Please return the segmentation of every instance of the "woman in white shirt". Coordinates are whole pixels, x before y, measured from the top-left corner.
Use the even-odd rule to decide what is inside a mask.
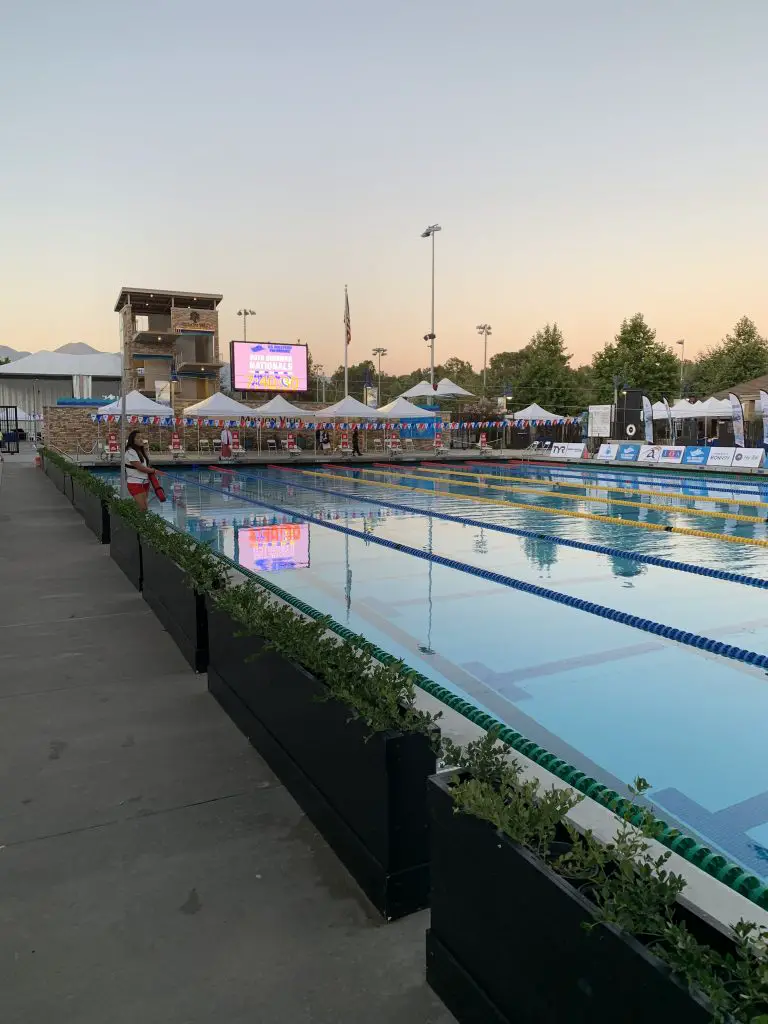
[[[144,443],[138,438],[139,432],[135,430],[130,432],[126,445],[124,460],[127,488],[141,510],[147,511],[148,495],[150,484],[149,478],[155,471],[150,465]]]
[[[226,426],[221,431],[220,437],[221,443],[221,459],[230,459],[232,455],[233,434]]]

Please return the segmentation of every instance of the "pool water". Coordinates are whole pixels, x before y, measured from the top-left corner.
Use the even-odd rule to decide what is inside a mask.
[[[604,783],[619,788],[639,774],[652,781],[651,798],[664,818],[678,822],[761,878],[768,879],[768,766],[761,726],[768,715],[768,675],[765,670],[517,589],[518,584],[535,584],[553,595],[567,595],[764,655],[768,653],[768,602],[761,586],[768,577],[768,483],[646,471],[635,474],[605,468],[413,464],[348,468],[332,465],[297,468],[172,468],[163,479],[169,501],[151,508],[252,572],[272,579],[286,591],[332,617]],[[689,565],[739,574],[738,583],[684,571]],[[648,555],[666,560],[660,567],[641,560]],[[432,554],[453,560],[450,567],[430,560]],[[477,574],[486,570],[502,575],[502,581]]]

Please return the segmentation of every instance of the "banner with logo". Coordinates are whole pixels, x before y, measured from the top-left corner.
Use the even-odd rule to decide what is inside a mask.
[[[585,449],[584,444],[580,442],[576,443],[553,443],[549,453],[552,458],[573,459],[579,459],[584,457]]]
[[[763,444],[768,446],[768,394],[764,391],[759,391],[762,412],[763,434]]]
[[[647,395],[643,394],[642,399],[644,426],[644,433],[645,439],[648,444],[653,444],[654,437],[653,432],[653,412],[652,405]]]
[[[707,461],[707,466],[716,466],[723,467],[730,466],[733,460],[736,450],[734,447],[714,447],[709,450]]]
[[[659,462],[663,464],[681,464],[686,450],[685,446],[671,446],[667,447],[662,447],[659,458]]]
[[[600,461],[612,461],[616,459],[618,454],[619,445],[615,443],[602,443],[596,456],[596,459]]]
[[[762,465],[765,453],[763,448],[759,449],[744,448],[735,450],[732,465],[734,469],[751,469],[758,468]]]
[[[706,465],[710,451],[710,447],[706,446],[699,446],[697,447],[689,447],[685,448],[682,460],[682,465]]]
[[[668,422],[669,434],[673,444],[676,442],[676,432],[669,404],[667,399],[663,397],[663,403],[665,407]]]
[[[645,444],[640,446],[640,449],[637,461],[645,463],[658,463],[659,461],[662,448],[651,444]]]
[[[628,444],[619,444],[616,460],[620,462],[633,462],[638,461],[641,445],[634,443]]]
[[[737,447],[744,448],[745,442],[743,408],[740,399],[734,393],[729,393],[729,399],[731,404],[733,423],[734,440]]]

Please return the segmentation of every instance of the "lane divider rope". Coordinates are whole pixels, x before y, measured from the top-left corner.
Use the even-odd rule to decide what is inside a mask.
[[[765,517],[758,517],[714,510],[704,510],[680,506],[670,506],[606,497],[592,497],[547,491],[546,496],[579,502],[593,502],[668,513],[684,513],[690,515],[760,524],[768,521]],[[360,472],[387,474],[400,477],[412,474],[418,479],[427,479],[437,482],[447,483],[453,486],[483,488],[506,493],[519,491],[545,496],[542,491],[535,488],[511,484],[482,484],[468,480],[466,482],[432,475],[431,470],[419,467],[394,470],[385,464],[375,463],[373,468],[365,466],[360,467]]]
[[[619,814],[628,809],[628,801],[619,794],[523,735],[489,713],[477,708],[474,704],[414,669],[386,651],[370,644],[372,656],[385,665],[399,665],[415,686],[486,731],[498,727],[500,740],[596,802]],[[657,839],[668,848],[736,892],[768,911],[768,887],[742,867],[661,819],[655,819],[660,830]],[[235,571],[253,578],[258,585],[313,620],[323,619],[329,629],[343,639],[352,640],[359,638],[354,632],[263,577],[241,566],[223,553],[213,552],[217,557]],[[174,524],[168,523],[172,528],[182,533]]]
[[[595,462],[589,465],[583,465],[583,472],[592,472],[601,473],[607,478],[614,477],[625,482],[636,480],[640,482],[662,485],[668,482],[670,486],[688,484],[713,490],[731,491],[741,489],[749,489],[747,493],[755,493],[755,487],[760,491],[768,490],[768,482],[763,482],[764,478],[751,477],[754,483],[748,482],[743,475],[711,474],[694,477],[670,475],[666,480],[646,474],[641,476],[642,470],[635,475],[625,470],[615,469],[603,463]],[[555,464],[556,471],[564,475],[577,477],[581,475],[580,471],[573,468],[566,462]],[[552,464],[542,463],[519,463],[514,466],[514,470],[524,470],[529,466],[546,471],[552,471]],[[491,464],[503,473],[507,473],[507,467],[512,468],[511,464],[495,462]],[[488,468],[489,463],[480,463],[467,459],[466,465]],[[720,487],[719,483],[732,481],[732,487]],[[532,474],[525,474],[525,479],[540,479]]]
[[[541,532],[512,527],[490,521],[464,517],[371,497],[327,487],[318,487],[303,483],[298,483],[292,479],[291,486],[301,489],[335,496],[453,523],[529,539],[545,541],[571,548],[608,556],[623,558],[640,563],[677,571],[681,571],[762,589],[768,589],[768,580],[737,573],[625,550],[618,548],[559,537]],[[306,479],[308,474],[304,470],[275,464],[267,468],[285,473],[294,474]],[[265,480],[237,470],[235,476],[261,483]]]
[[[441,555],[370,534],[363,535],[360,531],[318,518],[310,513],[300,512],[260,499],[253,499],[224,489],[199,483],[194,485],[217,494],[228,494],[242,501],[269,509],[358,539],[367,544],[372,543],[429,562],[504,586],[510,589],[535,596],[688,646],[763,669],[768,668],[768,656],[711,639],[679,628],[666,625],[602,605],[484,569]],[[166,475],[175,478],[173,474],[166,471]]]
[[[499,481],[506,480],[525,481],[547,493],[550,486],[556,490],[560,488],[585,489],[612,493],[616,492],[621,493],[634,494],[640,497],[658,497],[683,501],[698,501],[722,504],[734,504],[745,507],[768,508],[768,502],[735,498],[731,499],[706,495],[691,495],[680,493],[671,493],[667,491],[643,490],[636,488],[595,484],[588,482],[569,482],[552,479],[538,481],[530,477],[514,475],[506,472],[491,474],[467,470],[463,466],[455,468],[444,465],[433,467],[423,463],[416,467],[422,471],[430,471],[444,475],[454,474],[460,476]],[[582,500],[602,500],[579,495]]]
[[[740,543],[768,548],[768,540],[744,537],[697,529],[630,520],[621,517],[517,502],[506,499],[460,494],[448,491],[441,491],[436,488],[422,488],[412,485],[397,484],[386,481],[376,481],[355,477],[345,477],[313,470],[308,470],[315,475],[332,479],[349,481],[368,486],[377,486],[462,500],[515,508],[531,511],[649,530],[717,540],[729,543]],[[358,472],[358,468],[352,468],[323,464],[326,469],[341,470],[348,472]]]

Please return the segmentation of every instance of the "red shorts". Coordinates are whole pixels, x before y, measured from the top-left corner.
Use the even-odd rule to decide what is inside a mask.
[[[131,495],[135,495],[148,492],[150,486],[149,481],[141,483],[129,482],[127,484],[128,490]]]

